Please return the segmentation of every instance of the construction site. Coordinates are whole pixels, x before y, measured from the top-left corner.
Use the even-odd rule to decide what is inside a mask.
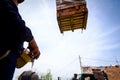
[[[94,67],[90,66],[92,67],[88,66],[90,67],[84,67],[84,69],[85,69],[83,73],[88,74],[94,74],[95,78],[95,80],[97,79],[98,80],[105,80],[103,76],[102,71],[104,71],[108,76],[108,80],[119,80],[120,78],[119,74],[120,76],[120,66],[118,65],[114,65],[116,66],[108,66]],[[92,80],[91,78],[90,80]]]
[[[88,19],[89,15],[89,10],[87,5],[87,1],[85,0],[55,0],[56,2],[56,19],[58,26],[58,28],[61,34],[65,34],[63,33],[69,31],[75,32],[73,31],[78,30],[80,29],[82,31],[86,30],[87,28]],[[81,70],[82,71],[78,71],[81,73],[76,73],[78,77],[75,79],[74,80],[120,80],[120,65],[115,65],[111,66],[93,66],[95,67],[91,66],[89,66],[83,67],[85,66],[80,66]],[[23,73],[21,74],[19,74],[18,80],[55,80],[52,78],[52,74],[51,72],[47,72],[49,73],[42,75],[41,73],[40,75],[33,71],[23,71]],[[20,68],[27,64],[28,62],[32,62],[32,66],[33,66],[34,60],[29,57],[29,55],[23,54],[19,60],[19,63],[17,63],[18,67],[16,68]],[[72,78],[66,78],[60,77],[58,76],[56,80],[73,80]],[[108,79],[103,76],[103,71],[107,74],[108,78]],[[105,37],[107,34],[106,35],[103,34]],[[88,39],[91,37],[87,38]]]

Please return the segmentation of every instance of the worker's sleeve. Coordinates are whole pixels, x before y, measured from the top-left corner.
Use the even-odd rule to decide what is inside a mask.
[[[18,9],[16,5],[11,1],[13,0],[7,1],[9,0],[6,0],[5,5],[6,10],[5,8],[6,16],[8,20],[7,20],[9,24],[12,29],[13,32],[14,30],[17,36],[17,38],[21,39],[20,40],[29,42],[30,41],[34,38],[33,37],[31,30],[27,27],[26,26],[24,20],[23,21],[18,11]]]

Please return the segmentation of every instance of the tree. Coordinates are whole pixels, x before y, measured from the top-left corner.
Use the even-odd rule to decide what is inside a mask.
[[[52,80],[52,75],[50,71],[48,72],[44,75],[42,75],[40,80]]]

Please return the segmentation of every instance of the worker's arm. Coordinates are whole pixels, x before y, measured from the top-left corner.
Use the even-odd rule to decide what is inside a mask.
[[[36,59],[40,56],[40,52],[35,40],[36,39],[33,39],[29,42],[30,54],[34,53],[33,57],[34,55],[34,59],[35,57]]]
[[[33,38],[33,36],[30,29],[26,26],[25,21],[24,21],[19,13],[18,9],[14,2],[11,0],[2,0],[2,4],[1,2],[2,8],[1,7],[2,11],[0,11],[4,14],[3,15],[7,16],[2,19],[6,20],[4,21],[5,23],[3,24],[8,23],[6,24],[10,26],[5,29],[9,29],[9,31],[13,32],[11,33],[16,33],[17,37],[14,38],[17,38],[22,41],[27,41],[28,42],[32,40]]]
[[[2,10],[5,16],[6,15],[5,19],[4,17],[3,19],[8,23],[6,24],[10,26],[6,28],[9,32],[10,30],[10,33],[16,33],[12,35],[14,39],[15,37],[16,39],[14,40],[24,41],[22,42],[27,41],[29,43],[29,47],[31,48],[30,52],[33,53],[35,58],[38,58],[40,56],[40,52],[35,40],[30,29],[25,25],[25,21],[22,19],[20,15],[17,7],[14,3],[14,2],[11,1],[13,0],[2,0],[1,5],[3,6],[0,7]]]

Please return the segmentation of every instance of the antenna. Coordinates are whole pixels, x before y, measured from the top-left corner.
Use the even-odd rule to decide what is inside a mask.
[[[82,65],[81,61],[81,57],[79,55],[79,59],[80,65],[81,73],[83,73]]]

